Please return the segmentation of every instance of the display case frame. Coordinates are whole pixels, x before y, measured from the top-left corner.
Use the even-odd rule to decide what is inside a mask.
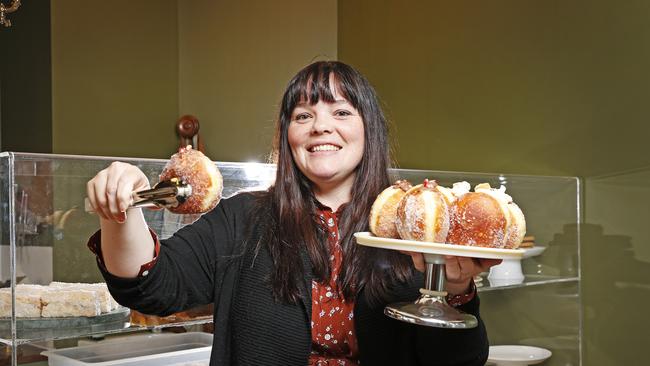
[[[0,253],[0,275],[11,290],[11,313],[9,334],[0,334],[0,342],[12,350],[12,365],[18,365],[16,347],[37,342],[121,333],[183,325],[201,324],[211,322],[211,317],[145,326],[131,326],[108,330],[84,330],[65,334],[24,337],[18,327],[20,320],[16,316],[16,286],[21,282],[46,284],[47,280],[74,282],[88,282],[101,281],[93,255],[86,248],[86,239],[99,227],[95,216],[84,211],[85,183],[100,170],[117,161],[131,163],[141,168],[153,183],[168,160],[113,157],[3,152],[0,156],[0,208],[3,217],[0,226],[1,247],[5,247]],[[540,176],[402,169],[394,169],[390,172],[393,179],[407,179],[416,184],[427,178],[448,186],[457,181],[468,181],[473,186],[484,181],[495,187],[503,184],[525,213],[530,233],[536,236],[537,245],[548,247],[541,255],[521,261],[525,278],[521,283],[491,284],[485,275],[477,279],[482,299],[482,313],[488,328],[507,329],[504,318],[491,316],[499,311],[495,304],[502,302],[495,294],[507,290],[522,293],[522,297],[528,297],[527,289],[554,288],[559,295],[570,294],[567,316],[573,326],[568,331],[572,341],[567,350],[551,349],[562,356],[561,364],[581,365],[582,315],[580,293],[580,254],[581,180],[575,177]],[[216,162],[224,178],[224,198],[242,191],[267,189],[275,179],[275,166],[270,164],[250,163]],[[198,216],[176,215],[166,211],[147,212],[147,222],[164,239],[179,228],[194,221]],[[516,339],[503,336],[493,337],[498,342],[516,342],[522,337],[518,334]],[[538,315],[514,311],[511,316],[532,318]],[[534,319],[533,328],[544,322],[540,319]],[[547,364],[556,364],[551,357]],[[553,329],[560,337],[562,331]]]

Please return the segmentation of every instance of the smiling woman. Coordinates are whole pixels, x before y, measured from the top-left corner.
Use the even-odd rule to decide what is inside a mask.
[[[304,68],[290,81],[283,97],[276,127],[275,152],[277,167],[275,184],[266,191],[239,194],[221,201],[218,206],[168,239],[160,241],[147,228],[141,212],[131,211],[123,224],[110,218],[120,216],[112,204],[98,208],[112,212],[101,219],[101,242],[93,245],[101,250],[100,267],[116,299],[129,307],[145,313],[163,315],[208,303],[215,303],[215,342],[211,358],[213,365],[388,365],[424,365],[429,360],[450,365],[483,366],[488,354],[487,336],[478,312],[478,298],[470,279],[484,269],[468,260],[449,270],[457,272],[459,295],[467,295],[467,302],[457,304],[464,311],[474,314],[479,320],[479,327],[461,332],[438,328],[423,329],[413,325],[394,321],[384,316],[383,308],[389,302],[414,300],[423,278],[411,259],[400,252],[356,245],[353,233],[368,230],[368,217],[374,200],[389,184],[389,154],[387,125],[373,89],[365,78],[353,68],[340,62],[317,62]],[[120,165],[120,169],[101,172],[89,182],[89,196],[101,193],[93,202],[115,202],[117,198],[111,196],[117,182],[128,190],[149,184],[135,166]],[[139,271],[147,265],[146,275]]]
[[[356,169],[362,158],[364,150],[364,123],[358,111],[345,99],[341,95],[331,79],[328,88],[336,102],[329,103],[323,100],[313,100],[300,102],[294,110],[288,130],[288,139],[293,158],[298,168],[313,184],[314,194],[319,201],[336,211],[340,205],[350,200],[351,188],[355,178]],[[347,195],[333,194],[332,189],[347,193]]]

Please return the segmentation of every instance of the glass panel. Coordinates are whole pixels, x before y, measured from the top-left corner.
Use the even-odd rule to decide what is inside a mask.
[[[458,181],[468,181],[473,187],[479,183],[487,182],[493,187],[506,186],[506,191],[521,208],[526,217],[527,235],[535,236],[535,245],[545,248],[541,254],[529,257],[511,265],[520,266],[525,278],[522,282],[489,281],[484,273],[477,283],[481,295],[481,314],[487,327],[491,345],[526,345],[542,347],[553,351],[553,356],[544,364],[563,366],[580,365],[581,344],[580,319],[580,292],[579,225],[580,220],[579,199],[580,180],[573,177],[549,177],[403,170],[395,172],[398,176],[419,184],[424,178],[435,179],[444,186],[449,186]]]
[[[518,288],[500,291],[492,291],[481,294],[481,314],[485,322],[491,345],[524,345],[540,347],[550,350],[553,354],[544,364],[562,366],[573,365],[580,366],[580,311],[579,282],[571,282]]]
[[[479,282],[482,300],[482,314],[489,328],[493,344],[511,343],[536,345],[551,349],[555,354],[546,364],[553,365],[579,365],[580,351],[580,304],[579,213],[579,180],[569,177],[549,177],[410,170],[395,170],[391,173],[418,185],[424,178],[435,179],[442,185],[449,186],[454,182],[465,180],[473,185],[488,181],[494,188],[503,185],[526,214],[528,235],[535,235],[535,245],[546,249],[515,264],[521,268],[525,277],[522,283],[498,283],[488,280],[485,273]],[[87,239],[98,227],[98,217],[84,211],[85,184],[90,178],[118,158],[34,154],[15,154],[15,175],[9,171],[9,155],[0,153],[0,197],[2,248],[0,255],[0,271],[6,286],[12,284],[6,268],[9,261],[8,244],[11,240],[9,215],[15,212],[17,283],[48,285],[51,281],[92,283],[102,281],[93,255],[85,246]],[[241,191],[263,189],[271,184],[275,175],[275,166],[263,164],[217,162],[224,177],[224,198]],[[133,325],[124,330],[124,321],[117,319],[116,324],[100,323],[96,317],[96,322],[88,327],[77,326],[57,327],[57,331],[33,331],[40,322],[19,320],[18,343],[77,337],[83,335],[127,332],[145,328]],[[146,211],[147,223],[164,238],[194,220],[196,216],[176,215],[166,211]],[[136,165],[154,182],[167,160],[119,158]],[[168,324],[147,327],[162,327],[211,321],[210,316],[188,321],[172,321]],[[0,342],[11,344],[11,335],[0,327]],[[15,179],[15,197],[11,198],[9,179]],[[9,202],[14,202],[14,211],[10,211]]]
[[[15,199],[16,227],[16,282],[22,285],[29,284],[47,285],[53,281],[73,283],[87,283],[104,282],[96,267],[94,256],[86,247],[87,240],[98,228],[97,216],[84,210],[85,187],[87,181],[117,158],[72,156],[37,154],[15,154],[15,179],[16,195]],[[129,319],[119,319],[102,314],[90,322],[79,319],[26,319],[22,316],[18,320],[18,344],[40,339],[58,339],[90,334],[121,332]],[[217,163],[224,178],[224,198],[241,191],[267,188],[274,178],[275,169],[272,165],[251,163]],[[199,215],[177,215],[165,210],[145,210],[145,217],[149,225],[163,238],[169,236],[181,227],[194,221]],[[149,178],[153,185],[157,180],[167,160],[118,158],[137,165]],[[3,166],[1,197],[3,213],[9,212],[6,189],[10,186],[6,181],[11,175],[6,167],[9,160],[6,155],[2,160]],[[3,245],[1,254],[4,285],[10,285],[8,266],[10,257],[8,245]],[[9,318],[0,318],[0,342],[11,343],[11,338]],[[177,317],[154,322],[148,326],[132,326],[139,329],[177,325],[181,318]],[[190,322],[204,323],[211,321],[211,314],[190,313]],[[4,243],[9,243],[9,215],[3,214],[2,234]],[[27,299],[20,295],[22,301]],[[11,311],[11,303],[7,308]]]
[[[451,186],[454,182],[467,181],[473,187],[477,184],[485,182],[496,188],[502,185],[506,187],[506,191],[520,207],[526,216],[527,234],[535,237],[535,245],[546,248],[542,254],[522,260],[523,271],[525,275],[536,275],[550,279],[579,277],[578,234],[579,211],[578,207],[579,181],[572,177],[554,177],[486,174],[434,171],[396,170],[393,175],[409,180],[414,184],[420,184],[425,178],[437,180],[442,186]]]
[[[585,223],[582,228],[582,237],[585,244],[582,258],[583,268],[583,294],[585,313],[584,330],[585,364],[598,366],[646,364],[644,351],[649,346],[647,330],[650,326],[650,319],[643,313],[650,301],[650,166],[640,169],[587,178],[585,182]]]

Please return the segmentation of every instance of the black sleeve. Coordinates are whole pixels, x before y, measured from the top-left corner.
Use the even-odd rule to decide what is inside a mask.
[[[240,194],[228,199],[223,199],[216,208],[205,214],[195,222],[182,228],[171,237],[161,241],[160,253],[154,266],[149,270],[147,275],[131,279],[121,278],[102,270],[103,275],[113,296],[120,304],[144,313],[164,316],[200,305],[213,302],[215,287],[215,267],[218,259],[234,257],[238,254],[234,252],[238,242],[242,242],[253,197],[249,194]]]
[[[487,359],[489,347],[485,326],[480,317],[479,310],[480,301],[478,295],[469,302],[457,308],[462,311],[477,316],[479,323],[477,327],[472,329],[448,329],[431,327],[407,323],[387,317],[384,313],[384,305],[400,302],[413,302],[419,295],[419,289],[424,282],[423,274],[416,272],[412,280],[397,289],[394,295],[389,298],[386,303],[374,305],[370,304],[365,296],[359,296],[355,305],[355,326],[361,358],[364,364],[383,366],[401,365],[418,366],[484,366]]]
[[[444,329],[421,326],[414,326],[417,358],[419,365],[462,366],[484,366],[487,360],[489,349],[488,339],[485,326],[480,316],[479,309],[480,299],[477,295],[469,302],[457,308],[462,311],[476,316],[479,322],[477,328],[467,329]]]

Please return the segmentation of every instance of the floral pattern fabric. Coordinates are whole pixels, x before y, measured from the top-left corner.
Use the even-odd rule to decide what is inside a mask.
[[[331,278],[328,283],[319,283],[312,280],[312,319],[311,323],[312,337],[312,352],[309,359],[309,366],[331,366],[335,365],[358,366],[358,350],[354,325],[354,303],[344,300],[336,282],[342,262],[342,250],[339,239],[338,220],[338,212],[334,213],[330,209],[323,207],[318,211],[317,219],[323,228],[327,231],[330,257]]]

